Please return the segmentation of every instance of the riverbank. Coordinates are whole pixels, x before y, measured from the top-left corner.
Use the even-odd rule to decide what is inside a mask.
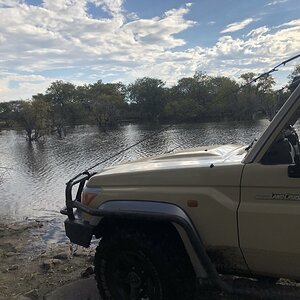
[[[48,221],[38,221],[34,220],[15,223],[4,224],[0,224],[0,300],[100,300],[94,279],[93,268],[93,262],[95,250],[94,244],[88,249],[81,247],[77,247],[66,241],[53,240],[49,244],[47,235],[51,227]],[[195,299],[224,300],[230,299],[217,292],[208,291]]]
[[[27,220],[27,221],[15,223],[0,224],[0,300],[99,300],[99,296],[94,279],[93,268],[93,262],[95,250],[94,243],[89,249],[75,246],[66,240],[53,239],[49,243],[49,236],[47,236],[53,225],[48,221]],[[262,288],[261,284],[241,278],[234,277],[233,280],[243,289],[247,289],[254,292],[257,287],[262,290],[287,289],[299,287],[300,284],[280,279],[277,285],[272,285],[268,284]],[[195,300],[201,299],[214,300],[228,300],[237,299],[241,300],[264,299],[263,294],[259,297],[248,295],[248,296],[241,296],[228,295],[212,290],[203,290],[195,296]]]
[[[0,300],[19,300],[24,299],[39,300],[44,299],[45,295],[55,290],[59,287],[82,278],[93,276],[93,264],[94,248],[88,249],[73,246],[68,242],[47,244],[43,240],[43,236],[47,230],[48,222],[31,221],[27,222],[8,224],[0,224]]]

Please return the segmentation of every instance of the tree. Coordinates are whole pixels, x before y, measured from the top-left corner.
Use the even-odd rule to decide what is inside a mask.
[[[181,99],[187,99],[195,104],[195,108],[197,112],[197,116],[200,121],[204,117],[205,117],[207,106],[210,101],[211,97],[209,91],[209,83],[210,77],[205,74],[201,72],[196,72],[193,77],[188,77],[180,79],[177,84],[175,88],[177,91],[177,97]]]
[[[206,112],[205,111],[208,102],[208,98],[207,81],[208,78],[205,74],[197,72],[193,77],[189,77],[181,78],[176,85],[166,90],[167,97],[165,107],[165,117],[174,121],[197,121],[204,117]]]
[[[73,119],[74,112],[72,109],[75,98],[76,91],[76,87],[71,83],[60,81],[54,81],[47,90],[45,95],[51,109],[51,114],[52,126],[54,127],[54,131],[58,133],[59,137],[61,138],[66,135],[66,125],[71,122],[74,118]]]
[[[245,111],[248,117],[249,118],[259,112],[263,111],[266,116],[270,119],[273,117],[277,109],[277,99],[276,95],[273,90],[273,86],[275,85],[275,81],[272,75],[268,75],[264,76],[258,79],[257,81],[250,83],[256,76],[254,73],[247,73],[240,76],[245,82],[249,86],[244,87],[239,94],[240,99],[240,103],[242,103],[240,98],[244,98],[244,107],[246,107]]]
[[[76,86],[71,83],[60,81],[53,82],[46,91],[46,93],[33,96],[33,100],[45,101],[49,106],[50,112],[49,117],[52,131],[57,132],[61,138],[66,134],[66,126],[80,124],[95,124],[103,130],[118,125],[121,119],[154,122],[169,121],[182,122],[219,120],[224,119],[230,120],[252,119],[255,114],[260,113],[271,118],[288,96],[288,92],[283,91],[273,92],[275,82],[272,76],[264,76],[252,83],[256,75],[250,72],[241,75],[241,83],[224,76],[210,76],[201,72],[197,72],[192,76],[179,79],[176,85],[167,88],[161,79],[145,77],[140,78],[126,87],[121,83],[104,83],[100,80],[95,83]],[[7,127],[19,122],[22,101],[14,101],[7,103],[0,103],[0,125]],[[290,80],[294,80],[300,73],[300,65],[289,76]],[[248,85],[241,89],[242,84]]]
[[[267,117],[271,120],[275,114],[277,109],[277,98],[273,90],[273,86],[275,85],[275,81],[272,75],[267,75],[260,78],[257,83],[257,93],[260,104]]]
[[[1,124],[3,121],[3,126],[7,127],[11,127],[16,124],[18,123],[20,115],[21,107],[22,109],[22,103],[25,101],[19,100],[15,101],[13,101],[0,103],[0,118]]]
[[[293,92],[296,88],[300,82],[300,65],[297,65],[288,77],[289,81],[289,88],[290,92]]]
[[[105,84],[99,81],[97,83],[89,85],[87,88],[86,95],[85,106],[92,114],[93,118],[96,122],[97,126],[101,129],[105,131],[107,128],[116,126],[118,124],[121,112],[125,103],[125,88],[123,84],[119,83],[109,83]]]
[[[74,103],[75,105],[75,110],[74,115],[76,119],[76,123],[83,124],[89,123],[88,105],[90,97],[89,92],[89,85],[85,84],[84,85],[78,86],[76,88]]]
[[[195,102],[190,99],[186,99],[182,98],[180,99],[173,99],[172,101],[168,101],[165,106],[165,117],[170,120],[176,120],[180,122],[186,121],[190,122],[192,121],[196,121],[199,115],[203,112],[199,111],[199,107],[196,102]]]
[[[165,99],[165,84],[162,80],[148,77],[137,79],[134,83],[129,85],[127,89],[129,96],[129,101],[136,104],[136,107],[139,113],[140,119],[148,121],[157,122],[161,119],[162,111],[164,105]]]
[[[92,111],[98,127],[103,130],[107,130],[107,128],[116,126],[118,123],[120,112],[119,107],[120,109],[120,104],[119,99],[114,97],[111,95],[104,94],[102,95],[98,95],[100,96],[94,98],[94,101],[92,107]]]
[[[8,128],[12,126],[13,122],[12,110],[11,109],[12,103],[10,102],[4,102],[0,103],[0,128],[3,127],[4,127]]]
[[[36,99],[27,102],[27,101],[22,102],[21,106],[19,122],[24,129],[26,134],[26,139],[30,142],[34,141],[38,141],[49,129],[49,114],[50,108],[47,102],[41,99]]]
[[[239,111],[237,108],[237,101],[238,103],[236,92],[238,89],[238,85],[236,81],[224,76],[220,76],[218,77],[213,77],[209,78],[208,85],[208,90],[210,102],[207,106],[208,108],[209,114],[215,118],[220,119],[239,119]]]

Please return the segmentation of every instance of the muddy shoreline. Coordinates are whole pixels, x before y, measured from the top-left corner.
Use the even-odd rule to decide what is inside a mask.
[[[0,300],[28,299],[37,300],[44,299],[45,295],[53,291],[59,287],[82,278],[86,278],[93,275],[93,261],[95,246],[88,249],[72,245],[69,241],[46,243],[43,238],[49,229],[49,223],[41,221],[28,221],[8,224],[0,224]]]
[[[57,230],[60,225],[56,221],[54,230],[50,221],[28,220],[27,221],[14,223],[0,223],[0,300],[88,300],[99,299],[99,295],[94,280],[93,263],[96,245],[96,243],[92,243],[91,247],[87,249],[82,247],[71,244],[66,238],[57,238],[61,236],[54,234],[54,239],[51,233],[52,240],[49,237],[49,232]],[[237,297],[233,295],[228,295],[212,290],[202,290],[194,299],[224,300],[239,299],[237,300],[265,299],[261,297],[257,298],[250,294],[248,297],[240,295]],[[267,288],[272,290],[280,287],[284,288],[296,288],[300,299],[300,283],[297,283],[284,280],[279,280],[277,285],[268,285],[263,288],[262,291]],[[249,286],[249,280],[244,280],[240,277],[240,288],[246,288]],[[252,283],[252,289],[256,288]]]

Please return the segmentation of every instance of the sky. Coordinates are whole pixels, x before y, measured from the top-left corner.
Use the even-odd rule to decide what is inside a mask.
[[[213,76],[229,76],[236,79],[242,74],[248,72],[260,73],[269,69],[286,59],[300,53],[300,0],[196,0],[189,2],[176,0],[0,0],[0,101],[30,99],[32,95],[44,92],[54,80],[63,80],[79,85],[93,83],[99,80],[106,82],[122,82],[126,84],[145,76],[163,79],[169,87],[175,84],[182,77],[192,76],[197,70]],[[299,62],[299,58],[273,74],[279,87],[285,84],[288,75]]]

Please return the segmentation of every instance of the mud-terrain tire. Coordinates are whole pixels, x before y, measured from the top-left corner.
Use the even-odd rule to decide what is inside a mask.
[[[189,259],[186,254],[183,245],[166,239],[156,238],[150,236],[142,232],[130,232],[121,230],[117,233],[102,238],[96,251],[95,258],[95,277],[102,300],[186,300],[193,300],[196,283],[195,274]]]

